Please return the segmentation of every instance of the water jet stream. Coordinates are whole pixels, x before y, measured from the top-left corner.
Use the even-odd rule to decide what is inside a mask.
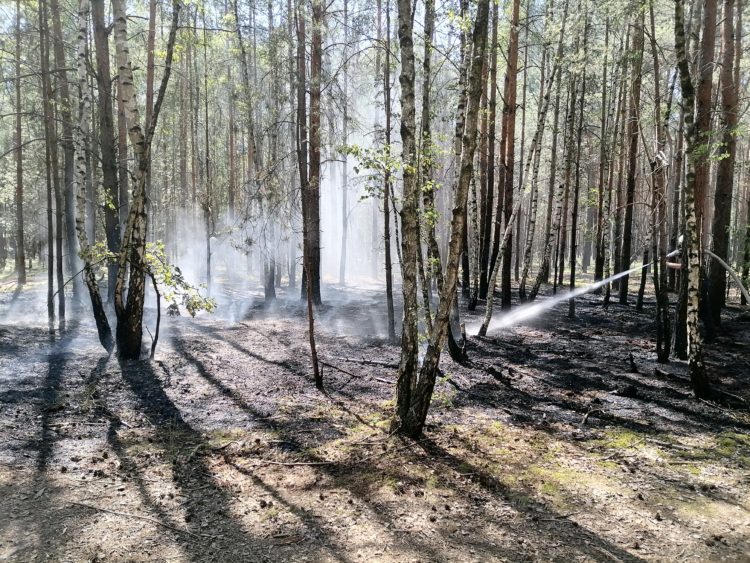
[[[577,288],[572,291],[560,294],[542,301],[522,306],[496,320],[491,321],[488,331],[504,328],[533,317],[544,311],[552,308],[560,302],[574,298],[597,289],[613,281],[628,275],[639,271],[653,264],[653,261],[649,263],[626,270],[613,275],[607,278],[588,285]],[[667,254],[667,259],[680,253],[679,249]],[[481,322],[471,327],[472,333],[479,328]]]

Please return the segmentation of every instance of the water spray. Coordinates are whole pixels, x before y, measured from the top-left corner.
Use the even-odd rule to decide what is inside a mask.
[[[643,265],[632,268],[586,286],[581,287],[567,293],[561,294],[546,300],[521,307],[497,320],[491,322],[488,331],[507,327],[537,315],[542,312],[552,308],[560,302],[574,298],[593,291],[613,281],[637,272],[654,264],[654,262],[650,262]],[[745,298],[750,302],[750,295],[739,279],[726,262],[709,250],[704,251],[714,258],[726,269],[737,284]],[[666,259],[679,255],[682,250],[678,249],[667,254]],[[476,327],[471,327],[473,332]]]

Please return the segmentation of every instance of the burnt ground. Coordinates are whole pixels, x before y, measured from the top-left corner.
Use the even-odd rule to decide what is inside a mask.
[[[388,434],[399,348],[385,341],[382,292],[331,287],[316,327],[327,395],[313,389],[303,307],[291,298],[270,309],[257,302],[235,323],[217,316],[166,318],[156,360],[120,364],[101,352],[89,321],[71,321],[66,332],[49,335],[44,318],[42,286],[0,296],[0,490],[0,561],[607,561],[750,560],[750,352],[750,314],[730,307],[719,338],[706,349],[711,379],[723,392],[717,401],[703,402],[692,397],[684,361],[657,366],[653,349],[653,299],[642,313],[613,303],[606,312],[595,295],[578,299],[578,318],[570,320],[564,303],[534,319],[484,339],[470,338],[466,366],[444,357],[424,439],[415,442]]]

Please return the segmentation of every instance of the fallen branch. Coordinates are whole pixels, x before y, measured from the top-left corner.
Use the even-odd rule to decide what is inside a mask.
[[[575,515],[579,514],[581,511],[574,511],[576,512],[572,512],[565,514],[560,515],[550,518],[545,518],[539,520],[541,521],[552,521],[563,520]]]
[[[364,377],[363,375],[355,374],[341,368],[335,365],[329,363],[325,361],[319,359],[319,363],[324,366],[334,369],[340,372],[355,378],[360,378]]]
[[[335,365],[329,363],[322,360],[318,360],[320,364],[350,376],[350,378],[368,378],[368,375],[361,375],[352,373],[346,370]],[[376,377],[372,377],[373,380],[386,384],[392,384],[395,382]],[[351,380],[351,379],[340,387],[339,390],[346,386]]]
[[[604,412],[602,409],[598,408],[594,408],[585,413],[579,426],[580,427],[584,426],[589,416],[594,413],[599,412]]]
[[[160,520],[150,517],[141,515],[122,512],[111,510],[73,501],[71,501],[72,504],[93,510],[123,517],[133,518],[147,521],[171,530],[189,535],[201,540],[201,536],[187,530],[175,527],[160,521]]]
[[[269,460],[257,460],[260,462],[255,464],[257,466],[263,465],[265,464],[283,466],[312,466],[329,465],[337,463],[333,461],[307,462],[281,462]]]
[[[385,367],[394,368],[395,369],[399,367],[398,363],[385,362],[381,361],[374,360],[370,360],[363,358],[359,359],[355,358],[341,357],[337,357],[333,356],[332,359],[349,362],[365,364],[366,365],[373,365]]]

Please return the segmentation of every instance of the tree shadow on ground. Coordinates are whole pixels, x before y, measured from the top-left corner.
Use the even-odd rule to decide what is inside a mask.
[[[358,501],[366,506],[371,517],[388,531],[398,519],[398,508],[385,503],[372,501],[367,484],[364,488],[361,483],[373,484],[372,475],[385,480],[409,481],[410,476],[399,469],[403,464],[389,465],[382,469],[375,460],[348,458],[333,464],[310,452],[310,444],[300,441],[300,430],[307,429],[310,421],[297,414],[292,414],[288,421],[260,419],[261,424],[266,425],[285,441],[296,445],[296,450],[307,452],[306,461],[323,464],[315,470],[331,481],[330,489],[343,487],[357,495]],[[541,518],[556,522],[567,521],[564,515],[541,503],[532,500],[527,494],[510,488],[479,468],[471,466],[470,471],[480,475],[479,483],[487,494],[510,505],[512,509],[525,517],[537,519]],[[487,556],[524,557],[529,555],[528,549],[497,545],[474,534],[466,538],[456,536],[447,532],[438,532],[446,535],[441,539],[466,550],[478,549]],[[638,559],[588,530],[584,530],[583,534],[588,543],[577,548],[580,553],[601,559],[603,554],[614,560],[638,561]],[[220,388],[228,388],[218,375],[213,373],[196,357],[182,346],[178,337],[174,345],[181,356],[186,357],[204,379]],[[580,535],[577,525],[571,522],[570,527],[576,533],[561,532],[561,526],[541,526],[537,531],[544,539],[544,543],[568,544],[575,535]],[[431,448],[424,450],[431,455],[441,459],[443,465],[454,471],[466,467],[467,462],[454,456],[433,443]],[[408,535],[408,541],[416,551],[430,557],[440,559],[448,555],[434,550],[434,545],[421,539],[416,529],[417,534]],[[255,483],[281,501],[282,497],[277,490],[261,480],[257,475],[247,473],[247,469],[234,462],[232,467],[254,479]],[[255,409],[237,392],[233,391],[235,404],[240,408],[255,413]],[[290,509],[304,521],[308,521],[310,515],[302,509]],[[403,449],[413,448],[413,442],[403,441]],[[414,455],[405,455],[404,459],[414,463]],[[314,435],[313,440],[320,444],[320,436]]]
[[[251,536],[231,514],[233,499],[229,492],[211,477],[211,471],[203,455],[198,455],[199,449],[208,447],[205,438],[185,421],[180,411],[162,388],[161,383],[148,361],[122,362],[121,367],[122,379],[128,386],[138,411],[144,415],[153,429],[149,437],[155,447],[161,450],[163,462],[171,462],[171,478],[178,492],[186,499],[183,504],[187,506],[184,525],[174,522],[151,498],[143,480],[138,478],[140,468],[128,455],[119,435],[122,425],[117,419],[112,419],[108,434],[109,442],[122,461],[125,470],[134,478],[144,503],[167,525],[186,529],[192,535],[173,533],[174,540],[181,544],[187,557],[195,561],[203,561],[231,555],[235,560],[257,560],[266,558],[260,551],[264,543],[262,539]],[[170,459],[168,452],[173,449],[177,440],[180,446],[179,453]]]

